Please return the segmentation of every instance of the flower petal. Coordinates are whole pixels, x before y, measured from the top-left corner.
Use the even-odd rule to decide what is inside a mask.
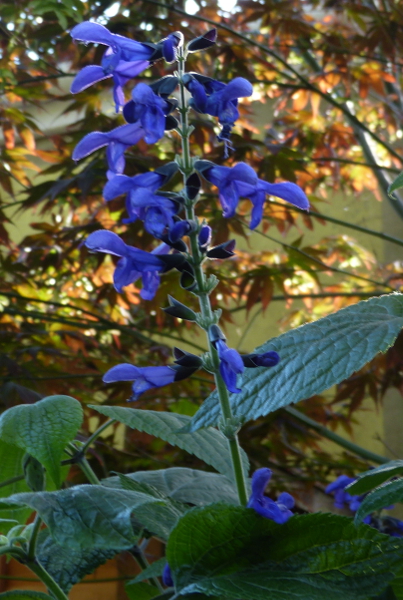
[[[115,44],[114,39],[116,36],[110,32],[106,27],[97,23],[87,21],[79,24],[73,28],[70,34],[74,40],[78,40],[86,42],[91,42],[98,43],[110,46],[114,46]]]
[[[237,77],[229,83],[226,86],[221,92],[219,92],[222,100],[225,101],[236,99],[242,97],[247,97],[252,95],[253,91],[253,87],[249,81],[241,77]]]
[[[264,186],[262,186],[268,194],[281,198],[301,209],[308,210],[310,207],[309,201],[306,195],[300,187],[294,183],[290,182],[286,182],[274,184],[263,182]]]
[[[89,235],[85,242],[85,244],[90,250],[102,252],[111,254],[122,257],[127,253],[128,247],[118,235],[108,230],[98,230]]]
[[[105,186],[103,192],[103,196],[106,201],[109,201],[123,194],[127,193],[131,190],[136,186],[134,178],[124,175],[115,175]]]
[[[136,379],[141,373],[141,369],[131,364],[125,363],[114,366],[106,372],[102,378],[103,382],[108,383],[120,381],[132,381]]]
[[[100,66],[90,65],[83,68],[76,76],[73,81],[70,90],[72,94],[77,93],[87,88],[95,83],[111,77],[113,73],[105,73],[104,69]]]

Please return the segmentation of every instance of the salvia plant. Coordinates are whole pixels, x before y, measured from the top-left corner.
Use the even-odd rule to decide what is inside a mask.
[[[227,83],[185,69],[189,53],[205,51],[217,42],[215,29],[187,42],[181,32],[173,32],[159,42],[141,43],[111,33],[99,23],[83,22],[70,32],[75,40],[107,46],[101,64],[84,67],[73,80],[72,93],[77,93],[102,80],[112,78],[114,104],[126,123],[108,132],[90,132],[77,145],[72,156],[77,162],[104,147],[108,169],[103,195],[106,202],[125,194],[128,224],[141,220],[145,230],[157,240],[151,253],[132,246],[111,230],[94,230],[84,242],[89,250],[115,257],[114,284],[117,291],[141,279],[141,296],[145,302],[153,298],[165,271],[178,271],[178,285],[199,299],[198,313],[170,295],[164,312],[205,331],[208,351],[200,356],[175,347],[171,364],[140,366],[126,363],[114,365],[103,377],[104,383],[132,382],[131,403],[150,389],[172,384],[204,369],[214,375],[216,388],[192,419],[179,413],[94,404],[92,408],[109,419],[84,443],[76,439],[84,415],[79,400],[66,396],[50,396],[30,405],[11,407],[0,417],[0,444],[19,454],[29,492],[14,494],[0,502],[0,552],[28,566],[46,585],[48,592],[5,592],[0,598],[67,599],[70,588],[103,562],[124,550],[131,552],[142,572],[125,587],[130,598],[225,598],[237,600],[341,599],[403,598],[403,523],[381,510],[403,500],[403,461],[391,461],[352,478],[342,474],[326,488],[345,515],[327,513],[305,514],[286,489],[275,498],[267,489],[273,473],[265,466],[250,474],[248,458],[237,440],[243,423],[318,393],[348,377],[376,355],[391,346],[403,326],[403,296],[397,294],[370,299],[276,337],[244,356],[228,346],[220,321],[220,310],[212,310],[209,296],[219,281],[205,273],[208,260],[234,260],[235,240],[216,245],[210,224],[197,216],[198,203],[203,202],[202,186],[207,182],[217,189],[224,216],[234,217],[240,198],[251,200],[250,228],[259,226],[267,197],[274,196],[307,211],[310,205],[304,192],[292,182],[270,183],[261,179],[247,163],[220,166],[189,153],[193,114],[209,115],[216,125],[224,159],[231,158],[231,132],[239,116],[238,100],[252,95],[252,85],[240,76]],[[197,456],[216,472],[179,467],[115,475],[100,482],[87,461],[87,450],[105,428],[115,421],[153,435]],[[181,138],[182,154],[155,170],[130,177],[125,174],[125,150],[142,140],[155,145],[168,131]],[[176,71],[150,84],[137,83],[128,102],[124,86],[155,61],[176,65]],[[73,486],[63,483],[71,463],[79,464],[89,483]],[[147,560],[147,544],[154,537],[166,544],[163,556],[151,563]],[[2,486],[20,477],[4,465]],[[174,191],[163,191],[172,178]]]

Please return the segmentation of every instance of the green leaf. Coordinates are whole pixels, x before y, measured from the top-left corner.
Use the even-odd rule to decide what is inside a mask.
[[[403,502],[403,478],[386,483],[369,493],[363,500],[355,516],[355,522],[358,523],[364,519],[368,514],[386,507],[397,502]]]
[[[129,600],[148,600],[157,596],[161,593],[158,588],[152,585],[145,583],[137,583],[133,584],[128,582],[125,586],[125,590]]]
[[[1,483],[23,474],[22,461],[25,451],[13,445],[8,444],[0,440],[0,454],[1,476]],[[2,519],[9,519],[17,522],[21,524],[25,523],[27,519],[32,511],[24,507],[10,506],[9,510],[2,512]],[[4,498],[16,493],[30,491],[24,479],[0,487],[0,499]],[[1,528],[1,533],[6,534],[13,524],[2,523]]]
[[[3,593],[0,593],[0,600],[52,600],[52,597],[44,593],[35,591],[27,590],[14,590]]]
[[[350,494],[357,495],[363,494],[380,485],[392,477],[403,473],[403,460],[394,460],[362,473],[357,476],[357,480],[346,488]]]
[[[297,328],[267,342],[255,352],[277,351],[280,356],[280,363],[274,367],[266,368],[246,369],[238,384],[242,389],[241,393],[231,394],[230,399],[233,412],[235,416],[253,419],[274,411],[283,406],[303,400],[320,393],[343,380],[362,367],[378,353],[386,351],[393,343],[403,326],[403,294],[391,294],[358,303],[341,310],[334,314]],[[220,416],[220,409],[216,392],[214,392],[203,404],[191,421],[187,431],[193,431],[216,424]]]
[[[232,484],[225,476],[193,469],[178,467],[174,467],[168,469],[138,472],[126,475],[126,477],[141,484],[151,485],[164,495],[181,502],[197,505],[201,505],[210,504],[214,502],[224,502],[235,505],[239,504],[238,496],[236,491]],[[122,487],[119,477],[111,477],[103,481],[104,485],[115,487]]]
[[[61,472],[60,463],[65,446],[69,441],[73,440],[82,422],[83,412],[80,403],[72,397],[59,395],[46,397],[32,405],[23,405],[15,406],[5,411],[0,417],[0,439],[5,442],[17,446],[30,454],[43,464],[56,486],[60,487]]]
[[[191,418],[185,415],[168,412],[162,412],[121,407],[97,406],[91,405],[89,406],[102,414],[119,421],[132,428],[155,436],[196,456],[212,466],[219,472],[233,480],[233,471],[228,442],[225,436],[218,430],[211,428],[201,432],[193,433],[178,433],[178,431],[189,425]],[[246,454],[242,451],[242,457],[245,474],[249,472],[249,464]]]
[[[153,577],[157,577],[162,575],[163,570],[166,563],[165,557],[160,559],[153,562],[138,575],[132,580],[128,582],[128,584],[137,583]]]
[[[382,591],[400,568],[403,555],[403,540],[387,536],[366,525],[354,526],[352,519],[329,514],[318,514],[294,516],[285,525],[279,525],[256,514],[254,510],[217,504],[204,508],[191,509],[178,523],[168,541],[166,556],[179,594],[200,593],[237,599],[272,600],[288,600],[293,597],[303,600],[347,600],[366,599]]]
[[[65,545],[61,545],[55,542],[49,534],[48,530],[42,530],[39,537],[36,552],[36,558],[58,584],[64,592],[68,593],[71,587],[80,581],[86,575],[91,573],[97,568],[108,560],[114,557],[120,550],[112,549],[72,549]]]
[[[403,172],[398,175],[398,176],[388,187],[387,192],[389,196],[393,197],[393,192],[398,189],[403,187]]]
[[[92,485],[82,485],[56,492],[41,492],[17,494],[0,503],[0,508],[7,508],[10,504],[27,505],[38,512],[49,528],[52,536],[58,544],[67,546],[71,549],[97,548],[122,550],[130,547],[136,543],[140,529],[144,528],[166,540],[182,513],[170,504],[143,493]],[[136,532],[133,528],[132,519],[134,519]]]
[[[391,586],[395,595],[397,600],[403,600],[403,566],[395,578],[391,583]]]

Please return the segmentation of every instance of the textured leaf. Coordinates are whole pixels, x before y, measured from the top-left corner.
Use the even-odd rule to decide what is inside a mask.
[[[403,294],[391,294],[358,303],[341,310],[334,314],[297,328],[267,342],[256,350],[257,352],[276,351],[280,356],[280,363],[274,367],[266,368],[246,369],[238,384],[242,389],[241,393],[231,395],[230,400],[234,415],[253,419],[271,412],[289,404],[303,400],[320,393],[343,380],[362,367],[378,353],[386,351],[393,343],[403,326]],[[220,415],[220,408],[215,391],[203,404],[192,420],[187,430],[193,431],[216,424]]]
[[[399,569],[403,556],[403,540],[387,536],[368,526],[362,525],[355,527],[352,519],[329,514],[319,514],[294,516],[285,525],[279,525],[256,514],[253,510],[216,504],[205,508],[194,508],[184,516],[172,532],[167,547],[167,560],[171,568],[177,591],[181,594],[200,593],[237,599],[274,600],[288,600],[293,597],[303,600],[347,600],[366,599],[383,590]]]
[[[132,473],[127,475],[126,477],[143,484],[151,485],[164,495],[178,501],[196,505],[201,505],[210,504],[214,502],[224,502],[235,505],[239,504],[237,493],[231,482],[225,476],[187,468],[177,467],[167,469]],[[111,477],[103,481],[106,485],[116,487],[122,487],[119,477]]]
[[[55,542],[46,529],[40,532],[36,553],[37,559],[58,584],[64,592],[68,593],[71,587],[77,583],[86,575],[91,573],[97,568],[108,560],[114,557],[120,550],[108,549],[72,549],[65,545],[61,545]]]
[[[403,567],[402,567],[399,572],[398,574],[391,583],[391,586],[395,595],[396,599],[397,600],[403,600]]]
[[[132,428],[155,436],[196,456],[212,466],[219,472],[233,480],[232,464],[227,439],[220,431],[212,428],[196,433],[178,433],[179,430],[189,425],[191,418],[185,415],[168,412],[147,411],[132,408],[100,406],[89,406],[102,414],[119,421]],[[249,464],[246,454],[242,451],[242,457],[245,474],[249,472]]]
[[[398,176],[389,186],[387,191],[388,195],[392,196],[393,192],[403,187],[403,172],[398,175]]]
[[[83,485],[56,492],[21,493],[7,498],[3,505],[7,508],[9,504],[26,505],[37,511],[48,526],[52,536],[58,544],[65,544],[72,549],[98,548],[119,550],[129,548],[137,541],[138,536],[132,525],[132,517],[139,528],[146,528],[151,532],[165,539],[169,536],[170,531],[182,513],[170,504],[143,493],[92,485]]]
[[[361,495],[380,485],[392,477],[403,474],[403,460],[393,460],[358,475],[357,481],[347,487],[349,493],[356,495]]]
[[[364,517],[373,512],[389,506],[397,502],[403,502],[403,478],[386,483],[369,493],[363,500],[355,516],[355,522],[357,523],[361,522]]]
[[[60,487],[60,462],[66,444],[74,438],[82,422],[83,412],[80,403],[72,397],[59,395],[60,396],[50,396],[39,401],[32,405],[21,405],[10,408],[0,416],[0,439],[6,443],[15,445],[29,453],[42,463],[57,487]]]

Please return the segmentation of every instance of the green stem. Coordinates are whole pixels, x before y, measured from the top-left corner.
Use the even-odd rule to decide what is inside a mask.
[[[80,451],[83,455],[84,454],[92,443],[98,438],[100,434],[116,421],[115,419],[109,419],[94,432],[88,439],[81,448]]]
[[[181,117],[180,131],[182,143],[182,169],[186,190],[186,180],[193,171],[190,153],[189,139],[190,133],[188,122],[188,109],[185,96],[185,86],[183,82],[183,77],[185,73],[185,58],[181,47],[178,58],[178,70],[180,85],[180,105],[179,110]],[[202,267],[203,257],[199,249],[196,231],[189,234],[193,264],[201,313],[205,323],[214,323],[214,317],[211,307],[209,295],[207,291],[205,274]],[[227,436],[232,461],[235,481],[241,505],[246,505],[248,500],[247,490],[237,435]],[[219,371],[219,357],[215,348],[209,339],[209,347],[214,369],[214,375],[221,408],[222,416],[225,423],[233,418],[227,389]],[[189,221],[196,221],[194,209],[195,202],[185,197],[186,217]],[[208,324],[205,328],[208,338]]]
[[[42,566],[38,562],[34,561],[29,561],[25,564],[30,570],[38,576],[40,580],[44,583],[48,590],[51,595],[57,600],[68,600],[68,597],[59,586],[56,582]]]
[[[292,407],[286,407],[284,410],[290,415],[310,428],[318,432],[319,434],[361,457],[377,464],[384,464],[390,461],[388,458],[378,455],[359,446],[342,437],[320,424],[303,414],[303,413]]]
[[[380,232],[346,221],[342,220],[310,210],[308,214],[312,217],[316,217],[320,219],[334,223],[342,226],[348,228],[376,237],[378,237],[384,240],[398,245],[403,246],[403,240],[387,234]],[[306,212],[296,207],[287,205],[287,210],[290,210],[294,212],[298,212],[302,214],[306,214]],[[271,201],[270,204],[279,206],[284,207],[284,204],[276,201]]]
[[[27,555],[29,561],[34,561],[36,552],[36,545],[38,536],[42,522],[42,520],[38,512],[35,517],[34,523],[29,543]]]
[[[85,475],[90,483],[94,485],[101,485],[101,483],[89,464],[82,451],[82,449],[78,449],[73,442],[70,442],[67,447],[71,452],[71,459],[68,460],[67,463],[76,463]]]
[[[0,483],[0,488],[5,487],[12,484],[22,480],[24,479],[24,475],[20,475],[13,477],[6,480]]]
[[[101,485],[100,481],[92,469],[87,460],[85,457],[82,457],[77,463],[80,468],[82,471],[86,476],[89,482],[94,485]]]

